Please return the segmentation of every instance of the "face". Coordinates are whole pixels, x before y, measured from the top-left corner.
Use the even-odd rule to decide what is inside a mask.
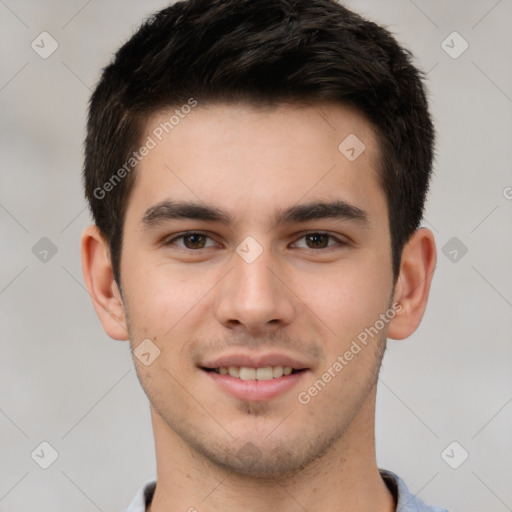
[[[146,131],[157,143],[139,165],[127,209],[121,260],[121,285],[131,344],[134,351],[145,339],[153,343],[147,365],[134,357],[139,379],[150,401],[155,426],[209,461],[241,473],[256,475],[276,475],[299,470],[354,433],[354,425],[368,421],[389,320],[393,287],[390,235],[386,200],[377,175],[378,149],[370,124],[355,111],[339,105],[283,106],[263,111],[246,105],[198,105],[160,142],[153,133],[172,113],[164,112],[151,119]]]

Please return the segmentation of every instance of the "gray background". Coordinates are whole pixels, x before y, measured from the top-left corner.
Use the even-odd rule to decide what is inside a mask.
[[[148,404],[135,375],[127,342],[112,341],[104,334],[82,282],[78,237],[90,221],[81,189],[82,144],[87,100],[103,66],[146,15],[167,5],[162,1],[28,1],[0,0],[0,49],[1,165],[0,210],[2,261],[0,272],[1,341],[0,349],[0,511],[120,511],[128,505],[139,486],[155,475],[155,459]],[[436,234],[439,257],[429,305],[421,328],[407,341],[390,341],[381,376],[377,415],[377,446],[379,466],[396,471],[423,500],[459,511],[501,512],[512,509],[512,385],[512,257],[512,157],[512,1],[354,0],[345,4],[388,27],[415,54],[418,66],[428,73],[432,110],[438,129],[436,170],[424,223]],[[46,30],[60,46],[45,60],[30,45]],[[58,459],[46,470],[37,465],[51,454],[38,446],[45,440],[58,452]],[[465,53],[453,58],[464,46],[456,31],[470,44]],[[43,253],[49,246],[45,236],[57,247],[57,254]],[[462,460],[466,450],[469,458],[455,470]]]

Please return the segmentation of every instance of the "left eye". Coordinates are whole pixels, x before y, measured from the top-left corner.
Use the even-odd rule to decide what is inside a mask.
[[[163,243],[167,245],[175,244],[176,241],[182,239],[184,242],[185,248],[193,250],[196,249],[201,249],[207,247],[205,244],[206,240],[210,238],[210,237],[204,234],[195,232],[191,232],[189,233],[185,233]]]
[[[308,249],[321,249],[331,247],[337,243],[339,245],[345,245],[342,241],[331,235],[326,233],[318,232],[313,232],[305,234],[298,240],[305,239],[307,244],[312,244],[306,247]],[[329,239],[335,241],[335,243],[329,244]]]

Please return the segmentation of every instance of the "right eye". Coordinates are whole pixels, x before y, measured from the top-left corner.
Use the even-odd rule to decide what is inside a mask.
[[[207,246],[205,245],[207,239],[210,239],[210,237],[204,233],[198,232],[189,231],[165,240],[163,243],[164,246],[176,245],[182,249],[194,251],[200,249],[211,247],[213,245]],[[179,240],[183,240],[183,245],[180,245],[175,242]]]

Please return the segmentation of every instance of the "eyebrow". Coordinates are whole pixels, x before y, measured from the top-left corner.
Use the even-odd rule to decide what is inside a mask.
[[[360,208],[343,200],[323,201],[311,202],[292,206],[285,209],[279,209],[274,213],[272,228],[285,224],[302,223],[313,220],[326,219],[336,219],[355,222],[364,226],[369,224],[368,214]],[[229,213],[210,205],[188,201],[179,201],[167,199],[156,204],[146,210],[142,218],[142,222],[145,228],[150,228],[170,220],[181,219],[191,219],[203,221],[219,222],[229,227],[234,224],[234,217]]]

